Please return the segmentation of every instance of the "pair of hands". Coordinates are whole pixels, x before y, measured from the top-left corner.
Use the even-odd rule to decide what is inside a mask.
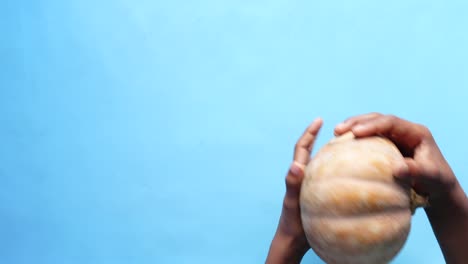
[[[394,116],[371,113],[350,118],[335,127],[335,135],[340,135],[350,131],[357,137],[363,137],[377,135],[385,136],[395,143],[405,157],[405,165],[394,170],[394,176],[410,183],[418,194],[428,196],[431,207],[444,206],[444,202],[459,186],[457,179],[438,147],[430,131],[425,127]],[[323,123],[320,118],[313,121],[297,142],[294,152],[294,158],[286,177],[286,193],[284,198],[282,211],[277,230],[271,245],[266,263],[299,263],[303,256],[310,249],[302,226],[301,219],[299,201],[300,190],[306,164],[310,161],[310,157],[315,140]]]

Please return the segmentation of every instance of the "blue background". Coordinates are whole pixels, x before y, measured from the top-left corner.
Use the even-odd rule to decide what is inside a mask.
[[[290,163],[294,143],[311,120],[319,115],[326,121],[315,149],[331,138],[334,125],[352,115],[375,111],[395,114],[430,127],[465,189],[468,185],[464,136],[468,121],[468,33],[468,1],[296,1],[278,0],[230,1],[68,0],[17,1],[5,0],[0,5],[0,263],[263,263],[277,224],[284,192],[284,176]],[[423,210],[415,215],[410,238],[394,263],[443,263],[443,259]],[[322,263],[310,251],[303,263]]]

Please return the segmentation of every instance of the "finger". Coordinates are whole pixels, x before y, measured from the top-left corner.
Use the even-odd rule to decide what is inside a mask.
[[[405,158],[403,163],[398,166],[394,171],[394,176],[398,178],[407,181],[409,181],[413,186],[414,182],[414,178],[418,176],[421,172],[421,169],[417,162],[416,162],[411,158]]]
[[[424,135],[424,127],[397,117],[390,115],[386,115],[356,123],[351,128],[351,130],[356,137],[363,137],[377,135],[384,135],[396,143],[400,146],[411,149],[420,144]]]
[[[357,123],[373,119],[377,117],[381,116],[381,114],[373,112],[374,113],[370,113],[356,116],[348,118],[343,122],[339,124],[336,125],[334,132],[335,135],[339,135],[343,134],[347,132]]]
[[[398,179],[410,184],[419,194],[426,184],[437,181],[440,176],[440,168],[436,165],[436,163],[428,159],[421,161],[417,161],[411,158],[405,158],[405,166],[401,167],[394,172],[394,176]]]
[[[304,175],[305,167],[309,160],[312,148],[317,135],[324,121],[320,118],[317,118],[309,125],[301,137],[296,144],[294,154],[294,158],[287,175],[285,180],[286,182],[286,197],[285,201],[292,201],[288,203],[295,204],[295,200],[299,199],[300,190],[302,182]]]
[[[294,201],[299,199],[300,192],[302,181],[304,177],[305,171],[305,165],[302,164],[296,161],[293,161],[291,165],[287,176],[286,177],[285,181],[286,185],[286,199],[291,200],[289,201]]]
[[[411,158],[405,158],[404,165],[397,168],[394,172],[395,179],[401,183],[406,185],[416,191],[417,194],[422,194],[423,187],[421,190],[421,184],[424,179],[424,170],[422,166],[417,162]]]
[[[294,155],[294,160],[300,164],[306,165],[309,161],[314,142],[323,123],[323,120],[320,118],[318,118],[313,121],[305,131],[301,137],[297,142],[295,146]]]

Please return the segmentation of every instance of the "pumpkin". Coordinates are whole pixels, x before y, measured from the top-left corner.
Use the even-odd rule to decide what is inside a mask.
[[[412,215],[416,207],[426,206],[426,200],[414,192],[411,187],[396,180],[392,173],[392,167],[404,162],[404,158],[396,146],[389,140],[379,136],[360,138],[356,138],[349,132],[331,140],[320,149],[306,167],[300,195],[300,204],[302,224],[308,241],[312,249],[321,259],[330,264],[336,263],[343,264],[388,263],[398,254],[403,247],[410,231]]]

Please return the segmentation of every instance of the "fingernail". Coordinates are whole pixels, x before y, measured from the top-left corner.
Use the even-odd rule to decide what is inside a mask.
[[[337,129],[341,129],[345,127],[346,127],[346,123],[341,123],[337,124],[335,128]]]
[[[310,126],[317,126],[318,124],[323,122],[322,118],[318,117],[319,118],[314,119],[312,123],[311,122]]]
[[[366,129],[366,126],[364,125],[359,124],[361,125],[356,125],[353,129],[354,132],[361,132]]]

